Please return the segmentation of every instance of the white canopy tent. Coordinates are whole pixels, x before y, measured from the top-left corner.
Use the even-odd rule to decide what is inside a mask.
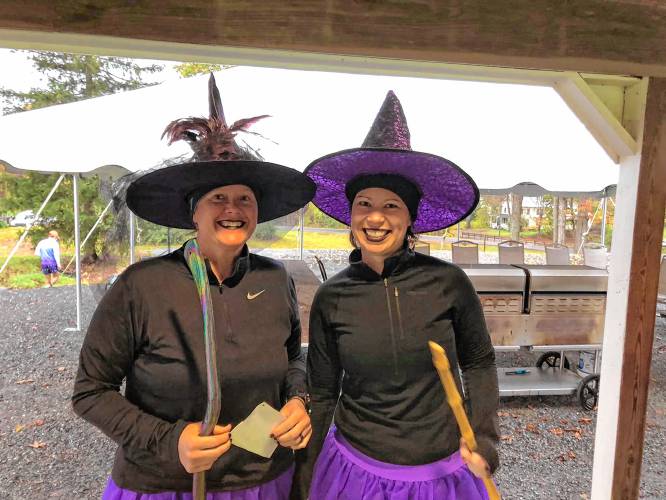
[[[417,78],[390,77],[244,67],[234,67],[216,74],[228,120],[263,114],[272,115],[253,128],[271,141],[248,135],[242,137],[268,160],[288,165],[301,170],[313,159],[336,150],[360,146],[387,90],[393,89],[402,101],[412,135],[412,148],[441,155],[459,164],[484,188],[497,189],[528,181],[551,191],[597,191],[617,181],[618,168],[552,88]],[[104,166],[119,165],[131,171],[142,170],[189,150],[185,144],[168,145],[159,139],[166,124],[178,117],[207,115],[206,76],[201,75],[129,92],[0,117],[0,133],[5,140],[0,148],[0,161],[11,168],[68,173],[84,173]]]
[[[360,146],[388,89],[394,90],[402,101],[412,136],[412,148],[445,156],[465,169],[488,195],[521,183],[537,184],[540,189],[558,193],[599,193],[617,182],[618,167],[553,88],[535,85],[518,85],[420,78],[392,77],[246,67],[233,67],[216,74],[228,121],[263,114],[272,115],[252,128],[264,137],[247,134],[239,136],[269,160],[303,170],[312,159],[337,150]],[[113,177],[150,168],[171,157],[189,153],[189,146],[180,142],[169,147],[160,137],[165,125],[175,118],[208,115],[207,76],[203,75],[127,92],[0,117],[0,161],[10,173],[28,170],[78,175],[98,175]],[[76,221],[77,325],[80,329],[80,240]],[[75,206],[78,200],[75,181]]]

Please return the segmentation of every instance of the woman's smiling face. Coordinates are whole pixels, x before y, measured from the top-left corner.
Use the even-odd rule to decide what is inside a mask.
[[[352,233],[364,256],[381,257],[385,259],[396,253],[403,245],[407,231],[411,223],[410,215],[406,205],[398,195],[386,189],[380,188],[366,188],[357,193],[351,206],[351,227]]]
[[[229,185],[216,188],[205,194],[197,203],[193,217],[193,221],[197,230],[198,238],[209,244],[214,244],[235,249],[241,247],[250,239],[257,225],[258,209],[257,201],[254,192],[246,185]]]

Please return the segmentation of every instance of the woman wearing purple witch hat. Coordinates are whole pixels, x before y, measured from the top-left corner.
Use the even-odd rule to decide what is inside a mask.
[[[191,143],[195,155],[192,160],[156,169],[132,181],[126,196],[127,207],[143,219],[165,226],[196,230],[196,237],[168,255],[139,262],[123,272],[103,298],[93,316],[82,347],[72,401],[75,412],[110,436],[118,445],[111,476],[103,495],[104,500],[224,500],[287,499],[291,491],[295,450],[307,445],[311,432],[307,406],[304,361],[301,351],[301,330],[294,283],[280,262],[251,253],[246,245],[258,223],[281,217],[303,207],[314,195],[314,182],[294,169],[264,161],[235,142],[235,136],[262,116],[226,124],[217,87],[211,74],[209,85],[210,118],[177,119],[164,131],[171,141],[183,139]]]
[[[414,234],[442,229],[467,217],[478,203],[479,191],[467,173],[444,158],[411,150],[409,132],[401,106],[395,94],[390,91],[362,147],[335,153],[316,160],[304,171],[318,186],[313,202],[325,213],[351,227],[352,244],[357,248],[350,254],[350,266],[320,286],[311,309],[308,360],[308,388],[311,398],[313,435],[308,448],[297,453],[299,496],[314,499],[488,499],[481,477],[496,469],[498,389],[494,354],[480,302],[469,279],[458,266],[413,251]],[[464,386],[471,425],[476,435],[478,452],[471,453],[461,440],[456,421],[446,401],[437,372],[432,365],[427,340],[434,340],[446,348],[459,387]]]

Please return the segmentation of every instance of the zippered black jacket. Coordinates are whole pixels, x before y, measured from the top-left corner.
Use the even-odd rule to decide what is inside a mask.
[[[460,436],[455,419],[446,401],[438,375],[433,366],[427,340],[435,340],[446,349],[459,389],[461,384],[458,366],[462,373],[467,401],[467,412],[479,446],[478,450],[494,471],[498,464],[496,445],[498,438],[497,410],[499,397],[494,352],[477,295],[467,275],[455,265],[405,249],[386,260],[381,277],[361,261],[358,249],[349,256],[351,265],[321,286],[314,299],[310,317],[307,378],[312,404],[313,435],[307,449],[297,454],[299,465],[297,475],[303,498],[308,487],[313,467],[332,419],[339,430],[353,447],[374,459],[399,465],[415,465],[429,463],[447,457],[458,450]]]
[[[99,428],[118,444],[112,475],[118,486],[140,492],[191,491],[192,479],[180,463],[177,448],[179,436],[187,423],[203,419],[207,399],[203,320],[199,298],[181,248],[166,256],[141,262],[128,268],[105,295],[95,311],[84,341],[72,399],[75,412]],[[220,424],[235,424],[247,417],[257,404],[265,401],[277,409],[291,396],[305,391],[305,367],[300,348],[301,330],[294,284],[280,262],[249,253],[246,247],[236,262],[233,275],[220,285],[209,271],[215,322],[222,401]],[[209,491],[248,488],[274,479],[293,463],[293,451],[279,446],[271,459],[266,459],[234,446],[216,461],[206,478]],[[127,383],[124,396],[118,391],[124,379]]]

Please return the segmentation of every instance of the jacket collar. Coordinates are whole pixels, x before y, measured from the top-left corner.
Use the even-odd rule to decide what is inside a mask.
[[[362,261],[362,257],[360,249],[356,249],[351,252],[349,258],[352,276],[356,276],[368,280],[378,280],[399,274],[407,267],[414,258],[415,254],[409,247],[406,241],[402,248],[395,254],[385,260],[383,272],[379,275],[366,264]]]
[[[249,250],[247,245],[244,245],[239,255],[235,261],[233,270],[231,275],[222,282],[222,285],[232,288],[236,286],[241,280],[249,268]],[[218,286],[220,285],[216,276],[212,270],[209,261],[205,260],[210,284]]]
[[[244,245],[239,255],[235,260],[232,274],[221,283],[224,285],[233,289],[241,280],[250,267],[250,254],[248,246]],[[220,284],[216,276],[212,270],[209,261],[205,260],[210,285],[219,286]],[[185,243],[184,245],[173,253],[178,254],[185,267],[186,272],[191,275],[184,256],[184,249]]]

